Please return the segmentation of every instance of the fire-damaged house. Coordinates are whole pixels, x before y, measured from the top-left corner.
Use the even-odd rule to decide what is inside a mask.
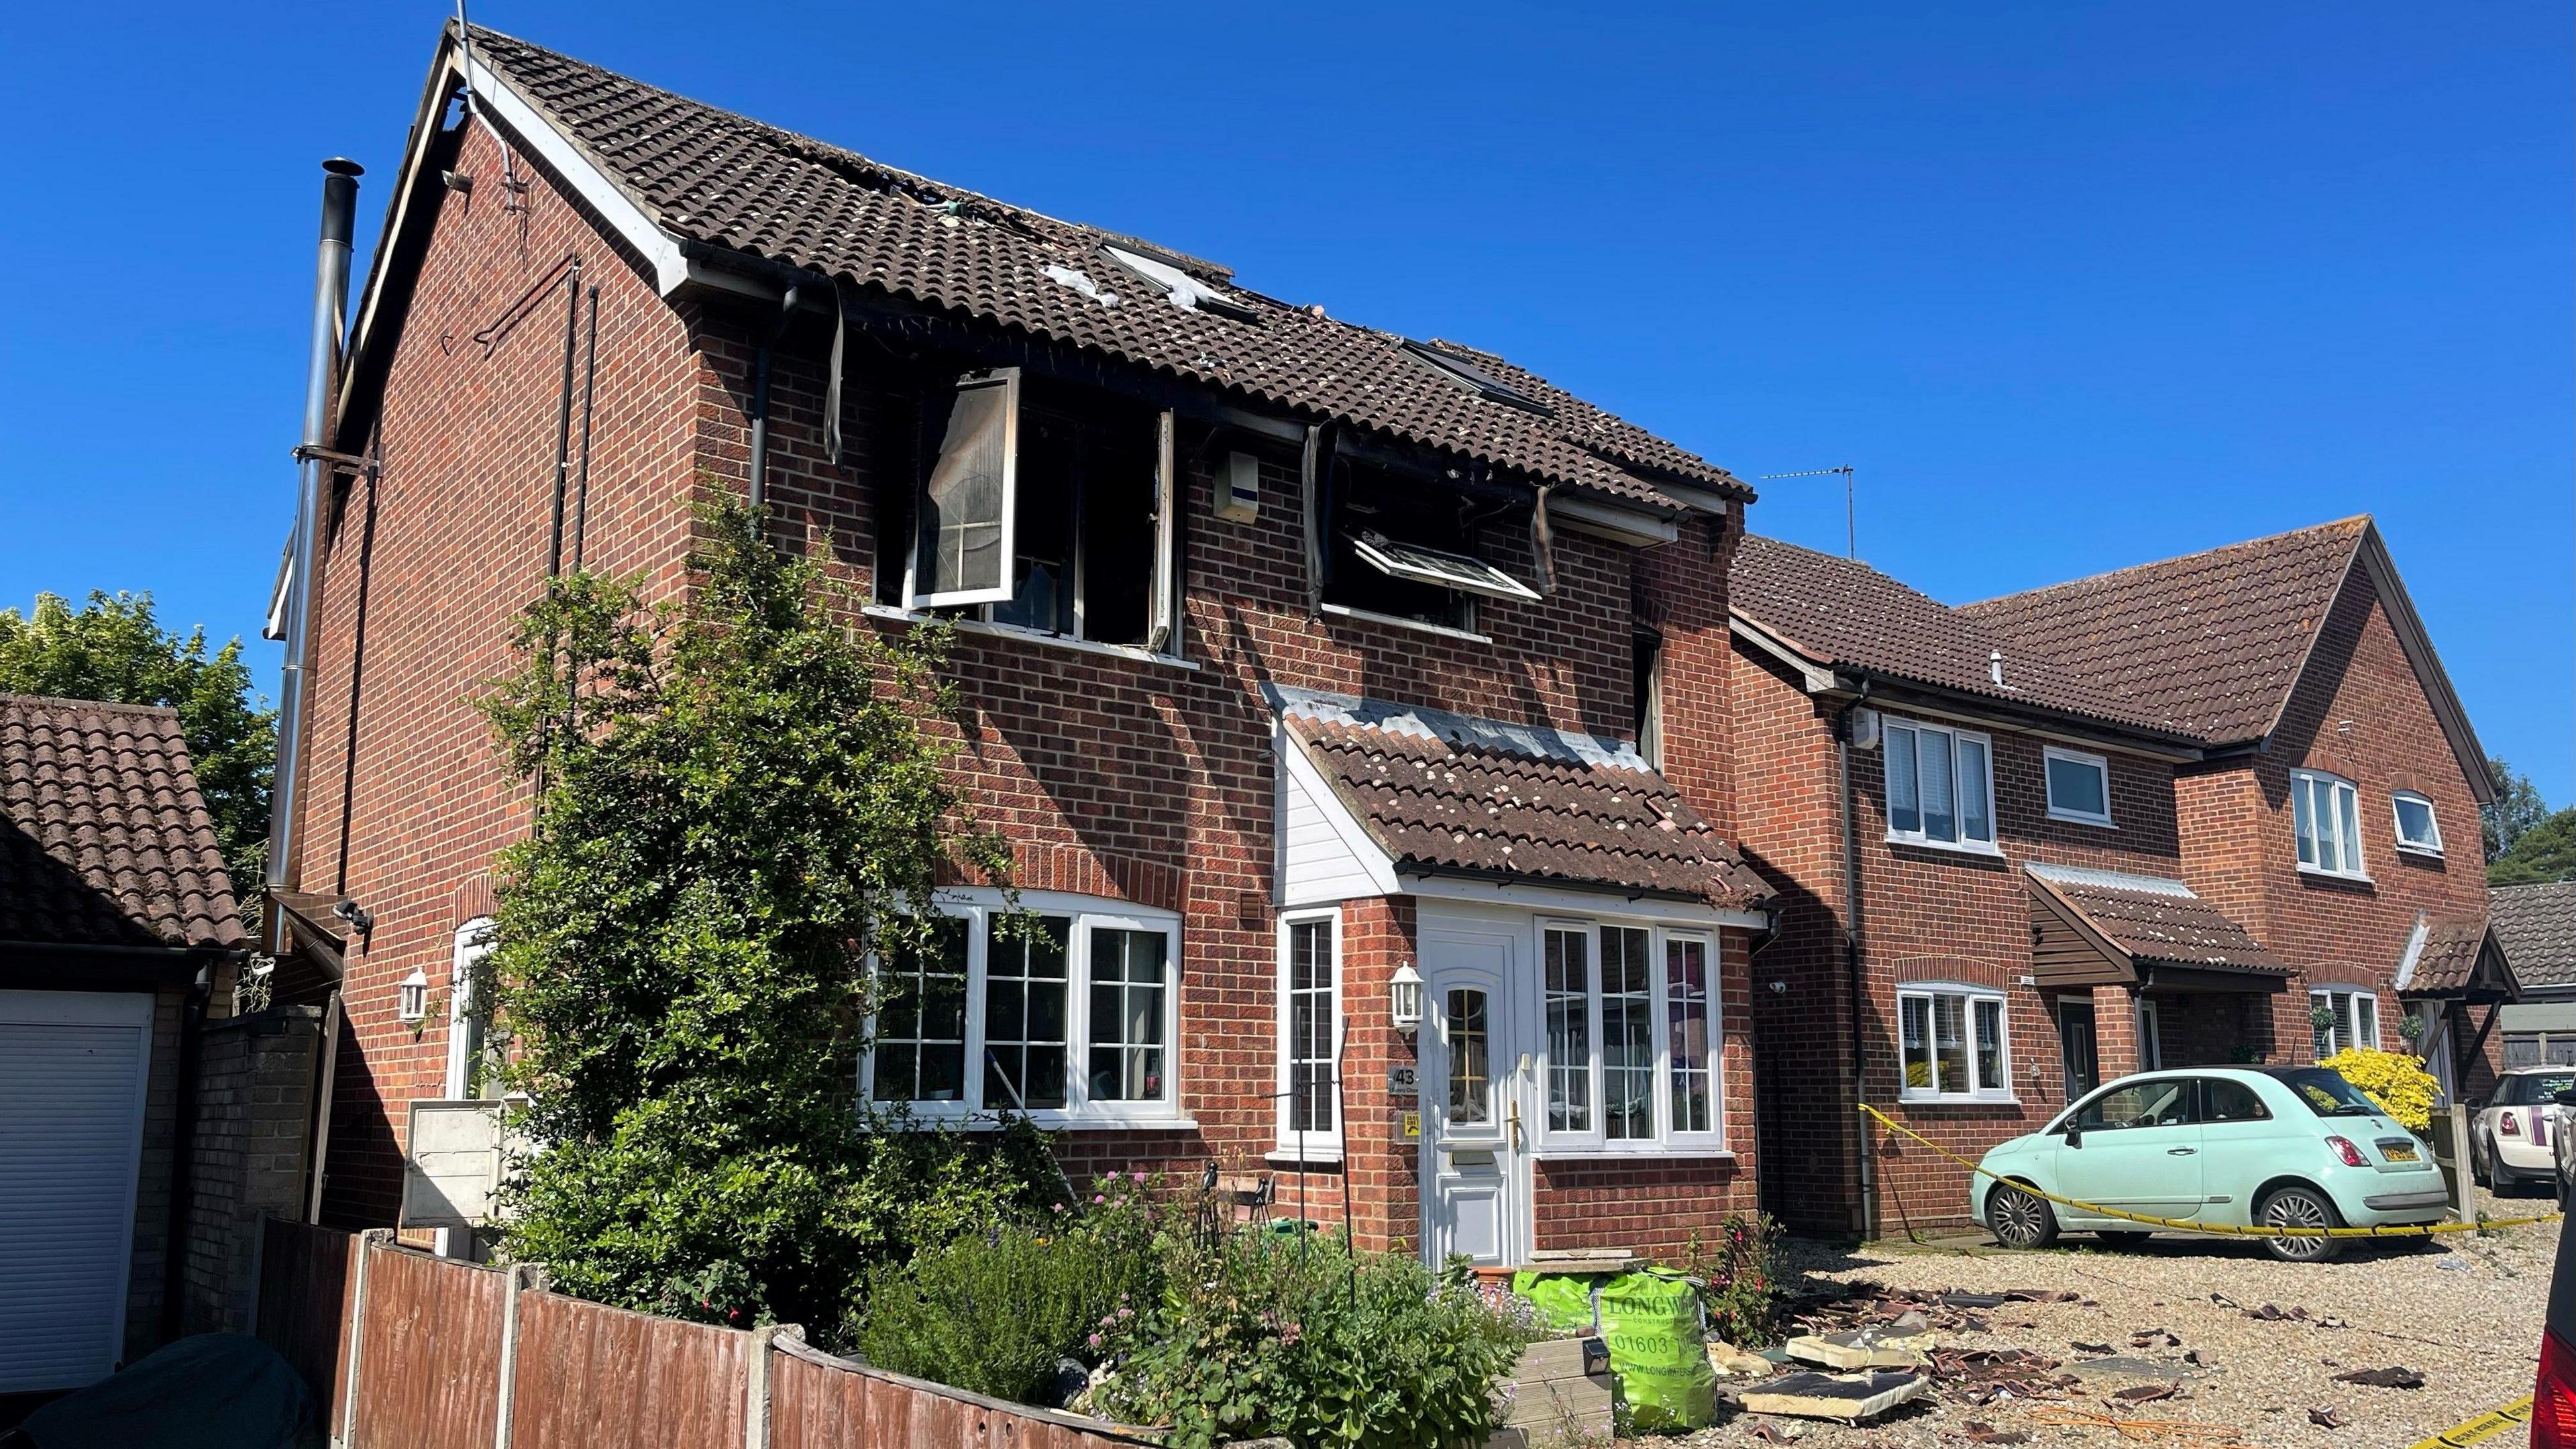
[[[1730,474],[1488,352],[1364,328],[1251,290],[1223,266],[928,180],[487,31],[442,35],[375,258],[336,356],[330,227],[346,253],[348,176],[334,178],[303,516],[279,612],[293,663],[270,896],[285,989],[332,997],[339,1017],[322,1216],[351,1226],[394,1220],[411,1103],[466,1095],[474,1027],[459,1010],[491,916],[493,857],[531,818],[471,701],[507,664],[514,617],[559,569],[642,572],[662,598],[686,587],[697,499],[716,491],[761,505],[775,545],[831,560],[867,598],[862,628],[955,622],[950,670],[969,710],[957,770],[981,817],[1006,832],[1035,939],[995,930],[1002,893],[962,872],[937,903],[955,922],[946,951],[885,973],[872,1048],[850,1068],[869,1100],[971,1125],[1025,1109],[1078,1168],[1220,1165],[1327,1219],[1349,1208],[1357,1241],[1502,1264],[1577,1246],[1669,1254],[1755,1202],[1747,962],[1770,892],[1737,853],[1738,801],[1728,744],[1729,569],[1751,493]]]

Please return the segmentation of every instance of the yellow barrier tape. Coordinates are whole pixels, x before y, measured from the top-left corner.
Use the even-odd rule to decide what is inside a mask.
[[[2461,1449],[2527,1423],[2533,1411],[2533,1397],[2526,1396],[2518,1401],[2480,1415],[2441,1433],[2418,1442],[2409,1449]]]
[[[1981,1165],[1945,1148],[1891,1118],[1865,1101],[1857,1109],[1890,1129],[1983,1176],[2009,1183],[2020,1191],[2087,1214],[2181,1231],[2239,1237],[2310,1237],[2377,1238],[2422,1236],[2515,1227],[2560,1221],[2565,1215],[2560,1213],[2511,1218],[2479,1218],[2475,1221],[2354,1228],[2304,1228],[2245,1226],[2142,1215],[2053,1194],[2027,1183],[2006,1179]]]

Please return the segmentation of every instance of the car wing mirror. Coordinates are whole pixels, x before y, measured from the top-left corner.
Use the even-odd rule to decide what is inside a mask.
[[[2081,1148],[2083,1135],[2081,1126],[2070,1121],[2064,1129],[2066,1145],[2072,1148]]]
[[[2576,1107],[2576,1089],[2558,1091],[2555,1097],[2556,1103],[2561,1106],[2570,1107]]]

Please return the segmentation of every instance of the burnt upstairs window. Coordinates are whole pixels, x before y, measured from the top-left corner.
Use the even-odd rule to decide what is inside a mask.
[[[1470,495],[1438,482],[1404,476],[1346,459],[1336,469],[1323,604],[1328,612],[1394,619],[1474,632],[1479,599],[1536,602],[1541,595],[1481,556],[1476,541],[1487,525],[1508,516],[1526,520],[1528,508]]]
[[[1125,399],[1005,368],[966,375],[950,394],[929,398],[923,410],[926,467],[913,502],[914,542],[903,605],[1076,640],[1169,650],[1177,611],[1175,477],[1170,416]]]

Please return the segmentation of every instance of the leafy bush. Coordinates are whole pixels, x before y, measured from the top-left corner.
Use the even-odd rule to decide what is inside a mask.
[[[1279,1435],[1303,1449],[1367,1445],[1371,1449],[1442,1449],[1483,1440],[1495,1424],[1491,1397],[1533,1334],[1524,1321],[1505,1316],[1460,1277],[1439,1278],[1409,1255],[1351,1252],[1336,1239],[1234,1233],[1207,1248],[1174,1248],[1162,1300],[1134,1317],[1114,1320],[1103,1335],[1115,1371],[1094,1394],[1094,1409],[1128,1421],[1169,1426],[1174,1449],[1202,1449],[1223,1441]]]
[[[1694,1235],[1684,1269],[1698,1282],[1709,1335],[1739,1347],[1763,1347],[1778,1341],[1779,1280],[1776,1257],[1783,1230],[1768,1214],[1758,1213],[1750,1219],[1731,1215],[1721,1227],[1719,1244],[1712,1251]]]
[[[2379,1105],[2388,1115],[2419,1135],[2429,1130],[2431,1109],[2438,1094],[2438,1083],[2418,1059],[2409,1054],[2355,1047],[2320,1060],[2319,1065],[2335,1071]]]
[[[903,1266],[882,1269],[871,1281],[858,1346],[880,1367],[993,1396],[1028,1402],[1040,1401],[1064,1358],[1096,1362],[1106,1330],[1160,1295],[1160,1271],[1151,1221],[1139,1197],[1130,1196],[1083,1214],[1058,1203],[1053,1227],[995,1226],[927,1250]]]

